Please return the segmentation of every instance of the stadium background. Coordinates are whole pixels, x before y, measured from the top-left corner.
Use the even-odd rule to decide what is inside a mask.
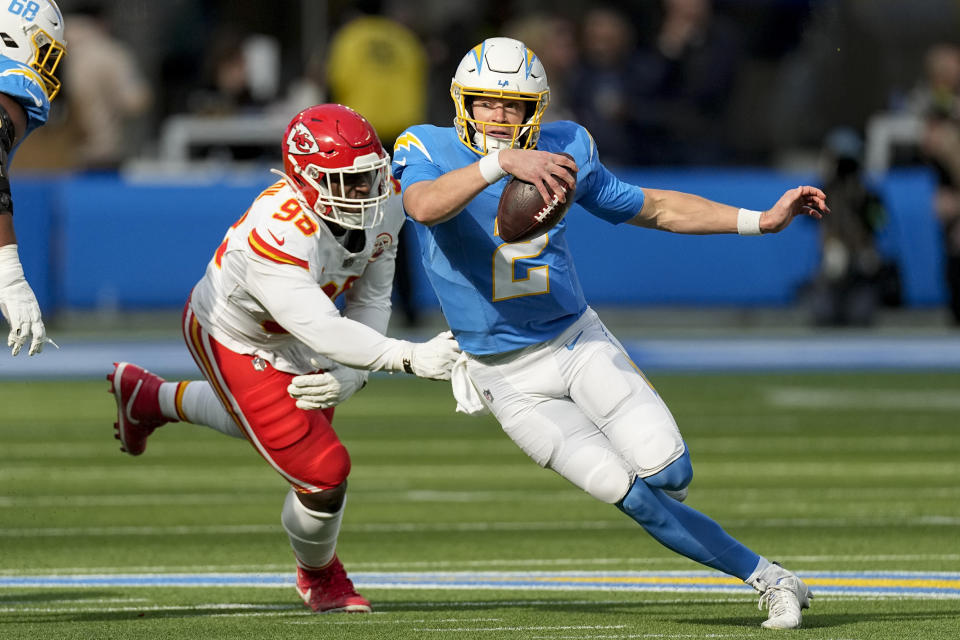
[[[62,0],[70,39],[70,14],[99,16],[115,43],[126,50],[149,89],[148,106],[108,124],[121,134],[115,157],[102,163],[84,161],[85,136],[77,117],[76,91],[68,75],[47,127],[37,131],[16,155],[14,183],[22,260],[54,337],[85,340],[138,331],[176,334],[176,315],[225,229],[272,178],[267,168],[280,166],[278,135],[291,115],[310,102],[337,99],[325,68],[333,37],[361,13],[379,14],[408,26],[428,54],[423,118],[440,125],[450,121],[449,76],[463,50],[484,37],[502,33],[543,37],[532,25],[564,19],[571,69],[588,57],[583,27],[594,5],[576,2],[505,1],[489,3],[282,1],[269,4],[174,0],[167,2]],[[615,148],[608,154],[598,134],[601,156],[619,175],[643,185],[684,190],[747,207],[764,208],[785,188],[802,183],[821,184],[823,139],[839,126],[863,133],[869,180],[883,196],[889,216],[877,239],[882,254],[899,268],[902,295],[899,307],[881,309],[872,332],[922,330],[949,336],[945,299],[942,238],[931,206],[936,177],[916,151],[918,114],[907,111],[908,97],[924,82],[924,56],[933,43],[957,40],[960,11],[956,2],[945,0],[915,2],[832,0],[715,0],[712,21],[738,44],[729,81],[711,121],[723,135],[708,163],[698,153],[665,155],[652,146],[638,159]],[[814,332],[801,295],[816,273],[821,253],[816,225],[803,220],[776,238],[683,237],[649,231],[612,229],[580,212],[569,217],[572,244],[588,299],[596,306],[615,310],[628,328],[653,329],[704,326],[718,329],[769,326]],[[415,260],[410,262],[411,293],[396,308],[418,312],[417,324],[396,313],[396,331],[432,328],[439,321],[435,300]],[[660,1],[608,4],[629,22],[635,52],[652,45],[664,13]],[[232,55],[244,62],[244,96],[219,96],[212,65]],[[582,121],[563,89],[573,70],[551,75],[556,113]],[[678,118],[672,139],[682,146],[697,126]],[[16,376],[11,360],[2,361],[0,372]],[[64,65],[85,63],[68,55]]]
[[[178,335],[181,304],[223,234],[279,165],[278,134],[306,97],[329,98],[321,71],[330,40],[364,3],[281,0],[262,2],[113,0],[101,3],[115,37],[136,61],[152,94],[149,108],[109,128],[124,133],[115,164],[81,162],[86,143],[70,99],[84,88],[67,82],[48,126],[34,133],[15,157],[13,182],[24,265],[60,350],[48,348],[38,357],[0,355],[0,631],[3,638],[433,638],[762,637],[755,593],[660,547],[619,513],[530,462],[490,419],[455,415],[445,385],[378,374],[361,396],[337,409],[337,427],[354,460],[348,512],[337,550],[361,591],[374,602],[376,616],[311,616],[292,592],[290,551],[276,513],[286,484],[241,441],[183,423],[165,426],[142,457],[122,456],[110,436],[116,408],[104,377],[115,359],[129,359],[170,377],[198,375]],[[643,162],[610,162],[616,172],[647,185],[685,189],[745,206],[764,207],[787,186],[819,179],[822,140],[838,125],[867,133],[868,165],[891,213],[879,246],[901,268],[903,305],[882,309],[872,328],[814,328],[801,294],[821,258],[816,224],[801,221],[774,238],[688,237],[611,226],[571,213],[571,240],[586,292],[674,411],[696,460],[689,504],[713,516],[738,539],[801,573],[818,594],[801,631],[808,640],[955,639],[960,610],[958,395],[960,343],[944,308],[942,245],[930,201],[936,178],[915,154],[916,120],[903,106],[923,75],[923,56],[933,43],[958,41],[958,3],[950,0],[714,0],[716,14],[738,30],[743,52],[723,113],[711,121],[725,134],[720,157],[706,164],[646,147]],[[549,24],[552,42],[562,36],[558,15],[579,29],[595,2],[521,0],[477,3],[435,1],[383,3],[381,10],[409,21],[430,55],[425,119],[443,125],[451,118],[448,79],[462,52],[485,36]],[[256,95],[239,106],[210,95],[207,62],[225,43],[249,56]],[[428,337],[442,321],[419,275],[414,273],[419,322],[406,323],[400,299],[391,334]],[[636,30],[636,46],[652,42],[660,1],[612,2]],[[64,12],[90,11],[88,2],[60,0]]]

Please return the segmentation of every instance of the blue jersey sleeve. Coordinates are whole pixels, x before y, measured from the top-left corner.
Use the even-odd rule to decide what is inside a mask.
[[[432,144],[434,136],[433,127],[426,125],[418,125],[408,129],[397,138],[394,149],[392,170],[395,178],[399,180],[403,189],[418,182],[428,180],[434,180],[440,177],[445,171],[433,160],[427,146]]]
[[[575,201],[591,213],[614,224],[626,222],[638,214],[644,204],[645,198],[643,190],[638,186],[627,183],[620,180],[598,161],[595,168],[584,181],[582,193]],[[577,185],[580,193],[581,186]]]
[[[600,162],[594,141],[586,129],[580,125],[569,121],[559,121],[543,127],[543,131],[538,148],[553,152],[565,152],[571,154],[578,165],[577,186],[574,201],[592,214],[613,224],[619,224],[631,219],[640,211],[644,202],[644,194],[640,187],[623,182],[616,177]]]

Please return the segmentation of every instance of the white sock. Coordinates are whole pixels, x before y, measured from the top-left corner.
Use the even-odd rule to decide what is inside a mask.
[[[784,577],[794,575],[790,571],[777,564],[772,563],[765,558],[761,556],[757,566],[752,573],[744,582],[762,593],[770,586],[776,584],[779,579]]]
[[[344,508],[335,513],[326,513],[310,510],[301,503],[292,488],[287,495],[283,507],[281,520],[290,540],[298,565],[305,569],[317,569],[325,567],[333,559],[343,514]]]
[[[161,385],[159,392],[159,402],[162,414],[168,419],[206,426],[227,435],[243,439],[245,436],[222,405],[217,395],[207,381],[183,381],[179,382],[166,382]]]

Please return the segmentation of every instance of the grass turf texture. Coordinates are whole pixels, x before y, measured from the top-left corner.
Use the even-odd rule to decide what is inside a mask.
[[[960,374],[820,374],[656,375],[651,379],[674,412],[691,450],[696,474],[687,503],[709,514],[749,547],[798,571],[960,571]],[[121,455],[111,430],[115,408],[106,381],[2,383],[0,395],[0,576],[188,572],[293,572],[292,557],[278,518],[286,484],[244,443],[192,425],[172,424],[157,432],[140,458]],[[102,587],[80,588],[0,588],[0,638],[591,638],[754,638],[782,635],[815,639],[956,638],[960,627],[960,600],[824,597],[816,599],[801,631],[776,633],[758,628],[763,616],[750,594],[566,591],[362,589],[377,611],[372,616],[310,616],[290,587]],[[457,416],[445,385],[392,376],[374,376],[369,387],[339,410],[335,422],[354,464],[339,554],[350,572],[441,571],[697,570],[701,567],[664,549],[613,507],[598,503],[527,459],[490,419]]]

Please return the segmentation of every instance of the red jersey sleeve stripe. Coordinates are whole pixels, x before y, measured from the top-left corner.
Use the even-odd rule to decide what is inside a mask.
[[[308,262],[279,250],[267,243],[254,229],[248,237],[248,242],[252,250],[258,255],[264,258],[280,264],[287,264],[300,267],[309,271],[309,266]]]

